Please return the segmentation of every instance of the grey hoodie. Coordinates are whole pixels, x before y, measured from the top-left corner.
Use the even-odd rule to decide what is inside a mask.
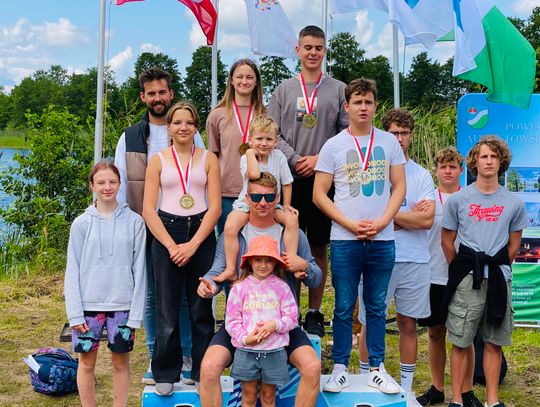
[[[146,229],[142,217],[130,210],[127,204],[119,204],[110,217],[103,217],[92,204],[83,214],[76,218],[71,226],[64,286],[67,316],[71,327],[85,323],[84,311],[129,311],[128,327],[139,328],[143,321],[146,293],[146,274],[145,253]]]

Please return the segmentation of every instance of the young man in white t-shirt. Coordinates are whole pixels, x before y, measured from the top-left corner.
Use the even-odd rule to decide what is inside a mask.
[[[417,398],[419,404],[426,406],[444,402],[444,374],[446,362],[446,336],[445,317],[441,314],[442,300],[448,277],[448,266],[441,245],[441,226],[444,206],[449,196],[460,190],[460,180],[463,170],[463,158],[454,147],[448,147],[439,151],[435,157],[435,168],[438,185],[435,191],[436,205],[434,223],[428,233],[429,241],[429,252],[431,257],[429,262],[431,274],[430,301],[431,315],[427,318],[418,319],[418,325],[428,328],[428,352],[431,377],[431,386],[426,392]],[[473,381],[474,359],[473,347],[471,348],[468,356],[467,377],[462,396],[465,407],[483,407],[482,403],[476,398],[472,390]]]
[[[366,286],[364,296],[367,312],[367,345],[369,352],[370,373],[368,384],[386,393],[398,393],[400,388],[379,368],[385,358],[385,297],[394,262],[394,230],[393,219],[405,196],[404,156],[394,136],[375,128],[372,123],[376,107],[376,86],[373,80],[361,78],[351,82],[345,89],[345,109],[349,114],[350,126],[326,142],[321,150],[317,164],[313,195],[313,201],[325,215],[332,219],[330,242],[332,281],[335,291],[335,305],[333,321],[333,372],[322,391],[339,392],[350,384],[347,371],[352,345],[352,318],[357,296],[357,289],[361,276]],[[335,193],[333,202],[327,194],[333,184]]]

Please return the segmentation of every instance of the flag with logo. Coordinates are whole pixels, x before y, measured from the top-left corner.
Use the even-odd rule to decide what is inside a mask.
[[[293,29],[281,5],[279,0],[244,0],[246,4],[252,51],[256,54],[296,59],[297,57],[295,50],[297,40]]]
[[[488,91],[488,101],[511,104],[521,108],[528,108],[534,85],[536,70],[536,55],[534,49],[514,26],[490,0],[453,0],[455,19],[455,35],[456,47],[453,70],[453,75],[485,86]]]
[[[406,45],[418,43],[422,43],[427,48],[431,48],[439,38],[444,36],[453,29],[452,6],[452,0],[334,0],[334,9],[338,12],[348,12],[370,7],[376,8],[389,13],[389,21],[397,27],[404,37]]]

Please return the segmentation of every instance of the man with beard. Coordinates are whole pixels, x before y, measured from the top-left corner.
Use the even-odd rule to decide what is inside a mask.
[[[139,81],[141,89],[140,98],[147,108],[140,122],[128,127],[121,136],[116,147],[115,156],[115,164],[119,169],[121,181],[117,199],[121,203],[126,202],[133,211],[141,214],[143,205],[144,187],[146,167],[152,156],[165,148],[169,145],[168,129],[166,123],[166,114],[174,96],[174,92],[171,86],[172,77],[169,73],[157,67],[153,67],[142,72],[139,77]],[[155,341],[156,313],[151,253],[152,237],[148,231],[146,257],[148,287],[144,320],[144,325],[149,355],[151,360]],[[181,302],[181,316],[182,332],[187,334],[190,338],[182,338],[182,344],[191,344],[191,335],[187,300],[185,304],[183,311]],[[185,383],[194,384],[191,380],[185,381],[190,371],[185,369],[192,363],[186,359],[183,365],[183,375]],[[154,384],[150,368],[143,378],[143,383]],[[197,131],[195,138],[195,143],[197,147],[205,148],[202,138]]]

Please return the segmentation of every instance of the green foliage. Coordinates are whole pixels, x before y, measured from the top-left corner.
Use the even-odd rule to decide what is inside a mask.
[[[259,69],[264,91],[264,98],[268,100],[277,86],[283,81],[291,77],[292,73],[288,67],[284,64],[284,58],[268,56],[261,57],[261,63]]]
[[[30,152],[26,155],[16,155],[15,159],[19,166],[0,174],[0,183],[6,193],[15,197],[13,204],[7,209],[0,210],[0,218],[21,233],[10,240],[16,240],[18,244],[12,248],[12,255],[19,261],[32,260],[49,269],[62,264],[69,234],[69,225],[89,202],[87,177],[93,156],[93,137],[89,132],[85,132],[78,119],[66,111],[57,111],[51,106],[40,115],[30,113],[26,115],[30,136]]]
[[[337,79],[347,84],[353,80],[361,76],[366,76],[360,74],[360,66],[365,62],[365,51],[361,49],[358,42],[352,34],[348,32],[341,32],[333,35],[329,42],[329,48],[327,54],[328,66],[328,70],[333,78]]]
[[[201,130],[204,130],[205,123],[210,110],[211,102],[211,47],[205,46],[201,46],[195,50],[192,56],[192,64],[186,68],[186,77],[184,83],[186,91],[186,98],[194,104],[198,110],[200,116]],[[217,79],[218,87],[217,92],[218,100],[224,95],[227,73],[224,65],[221,61],[220,55],[218,51],[217,74]]]

